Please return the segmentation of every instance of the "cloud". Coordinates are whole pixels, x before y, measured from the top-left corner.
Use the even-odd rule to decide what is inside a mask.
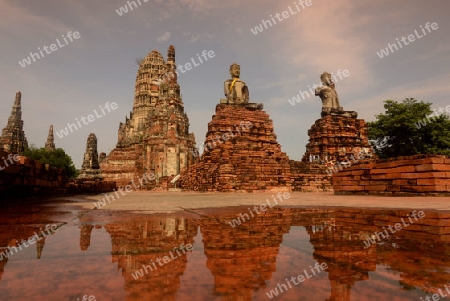
[[[186,32],[182,34],[184,35],[183,36],[187,37],[189,43],[204,42],[214,39],[216,36],[215,34],[211,33],[203,33],[201,34],[197,33],[195,34],[190,32]]]
[[[348,69],[353,74],[365,75],[358,82],[354,81],[352,82],[362,89],[366,88],[372,83],[373,77],[372,72],[366,58],[368,52],[367,45],[364,41],[369,38],[364,36],[362,32],[354,29],[357,27],[370,21],[364,16],[353,16],[351,0],[344,0],[337,2],[314,2],[312,6],[306,8],[297,15],[292,16],[284,23],[287,25],[283,35],[284,43],[280,45],[281,47],[280,51],[284,53],[283,57],[289,57],[292,64],[306,71],[313,72],[316,76],[308,81],[315,81],[323,71],[328,70]],[[288,39],[288,36],[296,36],[296,39]],[[299,41],[302,45],[299,49]]]
[[[191,11],[196,12],[206,13],[207,12],[215,7],[216,7],[217,1],[207,0],[182,0],[179,2],[187,6]]]
[[[67,33],[71,28],[65,24],[55,19],[52,19],[41,16],[22,6],[12,4],[11,1],[0,0],[0,5],[2,8],[0,12],[0,26],[8,35],[23,31],[32,32],[36,35],[40,35],[42,34],[52,38],[55,33]],[[30,36],[26,37],[30,39]]]
[[[157,38],[157,42],[164,42],[168,41],[171,37],[171,33],[169,32],[164,33],[162,36],[161,36]]]
[[[241,0],[230,0],[226,1],[220,0],[155,0],[155,2],[163,7],[172,11],[180,10],[184,13],[189,12],[196,16],[202,16],[209,15],[214,12],[220,12],[224,9],[230,8],[235,9],[243,5]],[[251,2],[260,3],[257,0],[249,0],[246,2]]]

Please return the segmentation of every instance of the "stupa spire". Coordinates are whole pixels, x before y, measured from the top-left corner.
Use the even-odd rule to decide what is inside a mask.
[[[6,126],[2,131],[2,135],[0,137],[0,147],[3,147],[4,151],[9,152],[18,153],[22,152],[29,147],[23,129],[22,113],[21,102],[21,93],[20,91],[16,93],[14,104],[12,108],[11,113]]]
[[[56,149],[54,141],[54,137],[53,126],[52,124],[49,129],[47,140],[45,144],[45,149],[48,150],[54,150]]]

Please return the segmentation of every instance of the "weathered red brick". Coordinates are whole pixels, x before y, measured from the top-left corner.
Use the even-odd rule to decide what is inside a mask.
[[[401,186],[401,191],[423,192],[447,192],[447,188],[446,186],[432,185],[427,186],[425,185],[419,186],[403,185],[405,186]]]
[[[386,174],[375,174],[371,176],[371,179],[375,180],[382,179],[386,179]]]
[[[385,168],[389,168],[398,167],[399,166],[399,162],[397,161],[389,161],[391,162],[378,163],[376,164],[376,168],[380,168],[381,169]]]
[[[406,186],[411,185],[413,186],[417,185],[417,179],[395,179],[394,181],[393,179],[393,184],[396,185],[408,185]]]
[[[364,186],[361,186],[354,185],[350,186],[343,186],[342,190],[351,191],[362,191],[364,190]]]
[[[450,179],[443,179],[434,178],[430,179],[417,179],[417,185],[450,185]]]
[[[364,170],[357,169],[357,170],[352,171],[351,174],[354,175],[363,175],[364,174]]]
[[[344,181],[339,181],[339,185],[346,186],[351,186],[358,185],[358,181],[351,181],[348,180]]]
[[[367,185],[369,186],[364,186],[365,190],[370,191],[386,191],[387,189],[387,185]]]
[[[414,173],[403,173],[399,175],[399,178],[408,179],[428,178],[446,178],[446,173],[444,172],[416,172]]]
[[[421,164],[423,165],[418,165],[415,167],[416,171],[420,172],[427,171],[450,171],[450,164]]]
[[[401,177],[403,175],[399,173],[389,173],[385,175],[386,179],[397,179]]]

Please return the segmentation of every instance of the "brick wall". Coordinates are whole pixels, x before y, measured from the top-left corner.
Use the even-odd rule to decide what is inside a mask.
[[[111,181],[95,180],[79,179],[74,180],[70,180],[68,190],[69,193],[74,194],[98,194],[112,191],[117,189],[116,182]]]
[[[313,164],[305,162],[290,160],[291,180],[292,191],[309,192],[332,192],[333,190],[331,180],[331,176],[325,173],[326,168],[322,165],[318,164]]]
[[[293,191],[308,192],[332,192],[333,188],[331,182],[331,177],[325,174],[291,174],[291,183]]]
[[[11,161],[7,161],[9,153],[0,151],[0,179],[0,199],[14,199],[26,197],[33,197],[43,195],[66,193],[68,179],[66,178],[63,170],[51,167],[47,164],[43,164],[40,162],[21,156],[15,158],[20,159],[16,162],[13,158]]]
[[[95,183],[74,181],[67,178],[64,171],[25,157],[19,155],[17,162],[10,156],[11,160],[8,160],[9,153],[0,150],[0,203],[8,204],[12,202],[18,203],[24,200],[34,201],[37,197],[55,195],[62,195],[68,193],[97,193],[109,191],[116,187],[115,183],[105,182],[100,181]]]
[[[417,156],[400,157],[392,159],[361,162],[345,168],[341,171],[334,174],[332,180],[335,194],[370,194],[393,195],[430,195],[434,196],[439,195],[450,195],[450,158],[445,156],[431,155],[415,155]]]

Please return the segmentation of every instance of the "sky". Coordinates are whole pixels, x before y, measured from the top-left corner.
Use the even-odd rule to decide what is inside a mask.
[[[203,144],[208,125],[223,94],[223,82],[229,78],[229,66],[235,62],[241,65],[241,78],[249,86],[250,102],[264,103],[264,109],[273,121],[278,142],[291,159],[300,160],[308,140],[307,131],[320,116],[321,102],[319,97],[309,96],[292,106],[289,100],[320,81],[320,73],[346,71],[348,76],[337,76],[336,88],[343,109],[358,112],[358,117],[370,121],[383,111],[383,100],[391,99],[399,101],[409,97],[433,103],[432,109],[450,105],[450,20],[448,16],[450,1],[446,0],[376,0],[313,0],[300,4],[300,0],[226,0],[139,0],[135,0],[137,6],[120,16],[116,11],[129,4],[123,0],[0,0],[0,66],[0,128],[6,126],[16,92],[21,91],[24,128],[29,144],[43,148],[51,123],[56,132],[96,111],[101,117],[62,138],[55,136],[55,146],[64,149],[72,158],[77,168],[81,168],[87,137],[94,132],[98,139],[98,151],[109,153],[116,145],[118,128],[132,108],[137,68],[136,59],[144,57],[152,50],[158,50],[166,58],[169,45],[175,45],[177,64],[184,65],[205,51],[214,51],[214,56],[178,77],[185,109],[190,120],[190,131],[195,133],[197,145]],[[24,67],[18,62],[52,44],[57,44],[39,59]],[[387,56],[380,57],[380,51],[389,44],[398,44]],[[117,104],[117,109],[100,113],[107,102]],[[260,26],[264,19],[266,26],[255,35],[255,26]],[[78,38],[68,39],[68,32],[79,32]]]

